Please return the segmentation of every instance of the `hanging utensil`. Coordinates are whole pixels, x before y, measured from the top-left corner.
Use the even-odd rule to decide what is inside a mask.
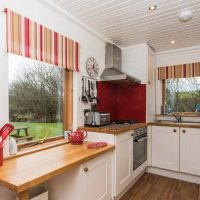
[[[88,103],[87,97],[85,95],[85,89],[84,78],[82,78],[82,94],[81,101],[87,103]]]
[[[0,144],[0,148],[3,147],[3,144],[9,134],[14,130],[14,126],[13,126],[10,124],[5,124],[0,130],[1,141]]]
[[[91,83],[91,97],[93,100],[96,99],[94,93],[94,84],[92,80]]]
[[[92,98],[90,94],[91,94],[90,91],[91,93],[90,88],[90,81],[88,79],[88,100],[89,102],[93,102]]]
[[[97,103],[100,101],[97,95],[99,94],[97,94],[98,92],[98,82],[97,80],[95,84],[96,86],[95,90],[96,88],[95,92],[96,96],[95,96]]]
[[[88,96],[87,83],[87,79],[85,77],[85,96],[87,100],[88,103]]]

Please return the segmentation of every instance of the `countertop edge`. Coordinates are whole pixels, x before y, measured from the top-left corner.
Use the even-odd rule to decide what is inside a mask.
[[[135,130],[135,129],[147,126],[153,126],[151,125],[158,126],[174,127],[191,128],[200,128],[200,123],[194,124],[189,124],[191,123],[186,124],[182,123],[175,123],[168,121],[170,122],[152,122],[140,123],[134,124],[130,127],[124,128],[117,130],[112,130],[104,128],[98,127],[84,126],[78,127],[82,130],[84,130],[90,132],[95,132],[99,133],[110,134],[117,135],[122,134],[128,131]]]
[[[171,122],[173,123],[168,122],[170,123],[166,122],[164,123],[162,122],[149,122],[148,125],[155,126],[160,126],[173,127],[188,128],[200,128],[200,124],[188,124],[190,123],[187,124],[175,123]]]

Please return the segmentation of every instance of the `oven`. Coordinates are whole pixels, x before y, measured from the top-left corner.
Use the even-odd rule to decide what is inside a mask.
[[[141,165],[145,162],[147,161],[147,127],[144,127],[137,129],[134,131],[133,140],[133,171],[134,171]]]

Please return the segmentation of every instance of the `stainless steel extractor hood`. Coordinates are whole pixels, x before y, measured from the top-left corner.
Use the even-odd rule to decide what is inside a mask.
[[[100,77],[101,81],[106,81],[115,83],[120,84],[140,84],[141,82],[140,80],[134,77],[130,76],[125,73],[124,74],[121,70],[121,49],[118,47],[112,44],[108,44],[106,45],[105,60],[105,68],[101,76]]]

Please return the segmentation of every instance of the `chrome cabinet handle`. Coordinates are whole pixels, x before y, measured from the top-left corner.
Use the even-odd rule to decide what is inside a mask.
[[[89,168],[88,170],[88,167],[85,167],[84,170],[84,172],[88,172]]]
[[[186,133],[186,130],[182,130],[183,133]]]
[[[177,132],[177,130],[175,129],[173,129],[173,132]]]

